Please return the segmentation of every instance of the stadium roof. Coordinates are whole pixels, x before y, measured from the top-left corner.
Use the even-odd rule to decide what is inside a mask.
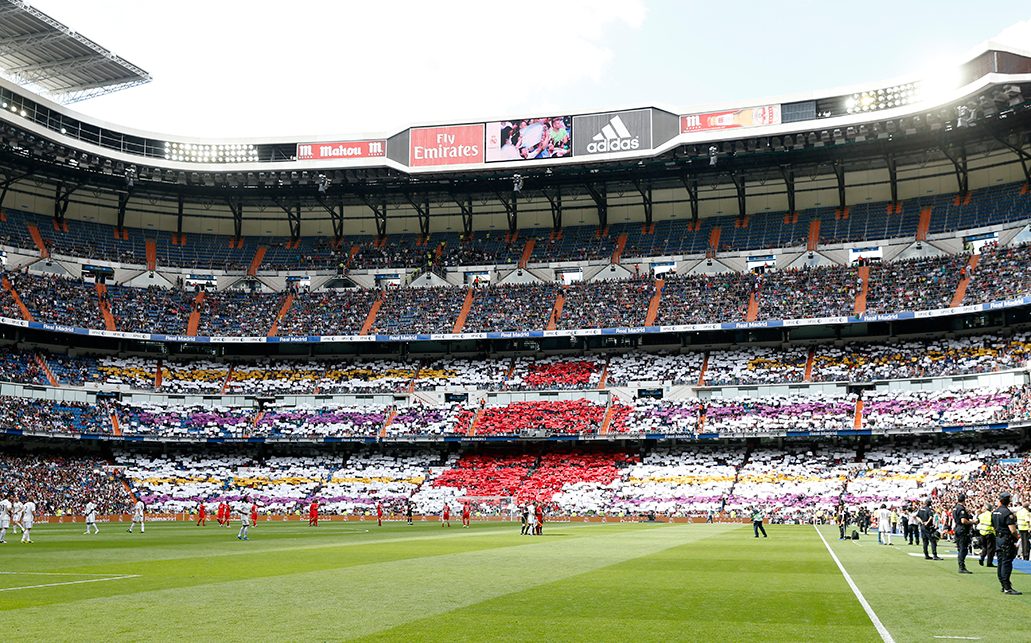
[[[141,85],[151,81],[151,76],[147,72],[20,0],[0,0],[0,73],[11,81],[47,96],[56,101],[67,104]]]

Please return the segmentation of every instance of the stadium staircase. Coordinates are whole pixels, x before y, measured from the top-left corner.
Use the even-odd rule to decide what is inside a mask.
[[[920,209],[918,225],[915,237],[916,241],[926,241],[931,224],[932,216],[932,206],[927,206]]]
[[[471,437],[475,435],[477,426],[482,416],[483,412],[483,408],[481,406],[476,412],[470,424],[467,435]]]
[[[294,293],[289,293],[285,298],[267,334],[268,337],[273,337],[277,335],[278,331],[278,325],[282,319],[286,316],[291,308],[295,298]]]
[[[256,250],[254,255],[250,263],[247,273],[250,276],[255,276],[260,268],[262,262],[268,249],[266,245],[260,245]]]
[[[228,389],[228,387],[234,373],[235,368],[235,364],[230,364],[229,369],[220,389],[220,395],[225,395]]]
[[[56,376],[52,372],[43,356],[39,353],[35,353],[34,356],[36,363],[45,375],[51,387],[60,387],[60,383]]]
[[[699,387],[705,386],[705,377],[707,369],[709,358],[709,353],[707,350],[704,355],[703,360],[701,367],[697,385]]]
[[[664,279],[655,279],[655,292],[649,302],[644,324],[646,326],[654,326],[661,301],[663,288],[664,288]]]
[[[518,268],[525,269],[529,262],[536,244],[536,238],[532,237],[526,240],[521,257],[518,263]]]
[[[867,307],[867,298],[869,290],[870,268],[866,265],[858,267],[858,276],[861,282],[861,285],[856,294],[854,306],[854,311],[856,315],[864,315]]]
[[[122,436],[122,432],[119,419],[117,413],[112,412],[110,415],[110,419],[112,428],[112,432],[114,436],[118,437]]]
[[[601,390],[606,388],[609,374],[609,366],[611,359],[611,354],[606,359],[605,365],[604,366],[599,380],[598,389]]]
[[[107,331],[117,331],[116,324],[111,310],[110,305],[106,299],[107,289],[106,284],[100,283],[95,283],[95,287],[98,297],[98,306]]]
[[[855,408],[853,428],[856,430],[859,430],[863,428],[863,413],[864,403],[862,399],[857,399]]]
[[[613,415],[614,415],[614,408],[610,398],[604,417],[599,430],[599,435],[607,435],[610,431],[610,427]]]
[[[549,330],[555,330],[557,327],[557,323],[561,316],[564,305],[565,298],[563,293],[560,292],[556,294],[556,298],[553,307],[546,329]]]
[[[5,275],[2,279],[2,284],[3,290],[7,291],[18,308],[24,320],[29,322],[34,321],[32,314],[24,304],[12,283]]]
[[[469,287],[463,304],[458,316],[453,326],[452,333],[461,333],[473,303],[473,287]]]
[[[812,374],[815,358],[815,348],[810,348],[808,354],[805,368],[804,377],[804,382],[812,382]]]
[[[719,248],[719,243],[721,236],[721,227],[717,225],[711,228],[708,242],[709,250],[707,257],[714,257]]]
[[[154,375],[154,390],[159,390],[163,382],[163,360],[159,359],[158,358]]]
[[[372,304],[360,331],[359,335],[368,335],[374,326],[378,313],[383,303],[383,295],[381,291],[380,296]]]
[[[193,303],[194,304],[188,319],[187,330],[187,334],[191,336],[196,336],[199,329],[201,314],[206,296],[204,291],[200,291],[195,296]]]
[[[968,259],[966,274],[959,282],[954,295],[949,306],[953,308],[961,306],[971,279],[971,275],[973,271],[979,263],[980,255],[974,254]]]
[[[50,253],[48,249],[37,225],[33,223],[26,223],[26,227],[38,250],[40,258],[50,258]]]
[[[145,242],[146,262],[147,270],[154,271],[157,266],[157,252],[156,241],[153,239],[146,239]]]
[[[621,260],[628,238],[627,232],[621,232],[618,236],[612,253],[611,260],[611,264],[619,264]]]
[[[811,252],[816,250],[819,244],[821,221],[819,218],[815,217],[809,221],[808,239],[807,244],[807,250]]]
[[[746,447],[744,455],[740,464],[735,467],[735,471],[734,478],[725,498],[733,497],[736,486],[739,481],[741,471],[749,462],[752,451],[752,447],[749,443]]]
[[[396,407],[392,407],[387,415],[383,424],[377,436],[381,439],[385,438],[387,435],[388,428],[396,417],[397,415],[397,411]]]
[[[350,249],[346,262],[345,267],[350,268],[354,258],[360,251],[360,246],[357,244],[353,244]]]
[[[757,320],[759,312],[759,302],[756,294],[754,291],[750,293],[748,303],[745,319],[746,322],[753,322]]]
[[[516,367],[516,357],[510,358],[510,363],[506,373],[504,381],[502,385],[502,390],[508,390],[508,383],[514,375]]]

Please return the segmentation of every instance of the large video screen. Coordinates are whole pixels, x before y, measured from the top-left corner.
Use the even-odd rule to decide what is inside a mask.
[[[555,116],[493,122],[486,123],[486,161],[491,162],[547,159],[567,157],[572,154],[572,116]]]

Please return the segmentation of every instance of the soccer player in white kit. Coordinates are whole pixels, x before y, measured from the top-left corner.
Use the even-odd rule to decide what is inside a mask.
[[[12,508],[12,527],[17,534],[21,529],[21,521],[23,508],[23,504],[20,499],[15,499]]]
[[[134,511],[131,524],[127,532],[132,533],[135,524],[139,523],[141,528],[141,533],[145,533],[145,522],[144,518],[145,508],[144,503],[138,499],[134,506]]]
[[[91,533],[90,528],[93,528],[95,534],[99,534],[99,529],[96,524],[96,513],[97,507],[94,502],[91,501],[86,504],[84,509],[85,515],[86,530],[84,534],[88,535]]]
[[[891,511],[886,508],[886,505],[882,504],[880,508],[877,512],[878,520],[878,530],[880,543],[884,545],[891,545]]]
[[[22,534],[21,543],[32,543],[30,535],[34,520],[34,514],[36,510],[36,506],[34,502],[30,500],[22,504],[22,520],[21,524],[22,528]]]
[[[250,524],[250,518],[249,499],[245,496],[242,501],[242,507],[240,510],[241,526],[237,538],[239,540],[249,540],[248,536],[248,532]]]
[[[12,508],[13,506],[11,501],[8,497],[0,498],[0,544],[6,544],[5,535],[7,530],[10,526]]]

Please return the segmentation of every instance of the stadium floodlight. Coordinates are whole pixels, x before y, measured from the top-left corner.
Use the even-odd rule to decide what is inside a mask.
[[[717,165],[719,148],[715,145],[710,145],[708,149],[709,165],[713,166]]]
[[[518,193],[522,190],[524,183],[524,178],[519,174],[517,173],[512,176],[513,186],[512,190],[514,193]]]
[[[917,102],[935,105],[941,104],[947,101],[959,85],[961,80],[959,68],[954,67],[941,70],[924,78],[917,83]]]

